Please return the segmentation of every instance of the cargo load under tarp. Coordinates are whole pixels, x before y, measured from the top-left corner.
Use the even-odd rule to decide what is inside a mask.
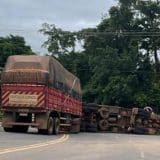
[[[32,84],[30,83],[41,84],[49,84],[49,85],[58,89],[63,90],[66,92],[70,92],[71,91],[76,93],[74,94],[81,94],[80,83],[79,79],[72,74],[63,67],[57,60],[52,57],[48,56],[35,56],[37,55],[21,56],[18,55],[14,56],[10,56],[7,61],[5,68],[2,74],[2,83],[9,83],[22,84],[27,83]]]

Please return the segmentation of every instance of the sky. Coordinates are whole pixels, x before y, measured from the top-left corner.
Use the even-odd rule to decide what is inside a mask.
[[[69,30],[71,31],[89,27],[95,27],[100,21],[103,15],[107,13],[110,7],[116,4],[118,0],[0,0],[0,36],[6,36],[10,34],[22,36],[24,37],[28,45],[32,47],[33,51],[40,54],[47,53],[47,50],[41,47],[43,43],[47,37],[46,37],[37,31],[42,28],[41,27],[43,23],[55,24],[56,26],[61,28],[65,30]]]

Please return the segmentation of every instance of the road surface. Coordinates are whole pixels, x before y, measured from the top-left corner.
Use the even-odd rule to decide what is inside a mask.
[[[29,133],[25,134],[15,133],[5,133],[0,126],[0,160],[60,160],[160,160],[160,136],[153,136],[133,135],[121,134],[99,133],[84,133],[65,135],[66,134],[61,134],[57,136],[52,136],[38,135],[36,129],[30,129]]]

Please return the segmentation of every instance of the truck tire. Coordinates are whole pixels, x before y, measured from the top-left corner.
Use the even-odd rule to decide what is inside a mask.
[[[101,131],[107,131],[109,127],[108,121],[104,119],[103,119],[99,121],[99,127]]]
[[[142,117],[141,118],[145,119],[149,119],[151,114],[151,113],[146,111],[143,109],[139,108],[138,111],[138,115]]]
[[[55,117],[54,120],[54,127],[53,132],[55,135],[59,134],[60,130],[60,121],[58,117]]]
[[[54,130],[54,121],[52,117],[49,117],[47,125],[47,129],[46,132],[48,135],[52,135]]]
[[[109,117],[109,112],[107,108],[103,107],[99,109],[99,113],[101,117],[105,119]]]
[[[147,106],[148,107],[144,107],[144,111],[151,113],[153,112],[153,109],[151,107]]]
[[[13,128],[9,128],[5,127],[3,128],[5,132],[13,132]]]
[[[47,125],[47,129],[38,129],[38,133],[41,134],[43,134],[52,135],[54,131],[54,121],[52,117],[49,117],[48,120]]]

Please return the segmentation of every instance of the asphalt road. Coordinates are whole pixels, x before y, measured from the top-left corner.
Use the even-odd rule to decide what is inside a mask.
[[[57,136],[52,136],[38,135],[35,129],[30,129],[29,133],[25,134],[15,133],[6,133],[0,127],[0,160],[60,160],[160,160],[160,136],[150,136],[134,135],[120,134],[98,133],[85,133],[73,134],[67,135],[61,134]]]

